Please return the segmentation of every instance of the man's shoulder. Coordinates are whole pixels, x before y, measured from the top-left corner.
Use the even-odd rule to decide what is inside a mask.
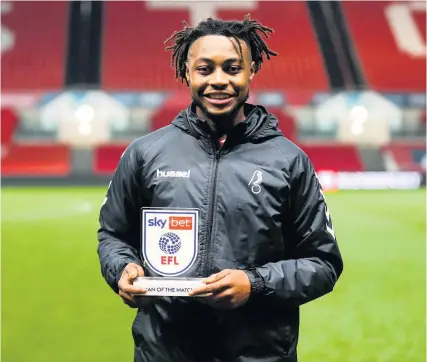
[[[273,139],[272,141],[280,152],[286,158],[290,164],[294,163],[297,159],[304,160],[308,159],[308,157],[301,147],[284,136],[280,136]]]
[[[288,171],[290,179],[300,179],[302,175],[315,175],[315,170],[312,161],[302,148],[290,140],[285,137],[276,137],[273,141],[280,152],[283,156],[283,160],[282,167]]]
[[[176,127],[172,125],[168,125],[158,129],[140,137],[133,140],[127,148],[132,149],[139,153],[143,153],[146,149],[155,144],[163,141],[164,142],[168,135],[172,134]]]

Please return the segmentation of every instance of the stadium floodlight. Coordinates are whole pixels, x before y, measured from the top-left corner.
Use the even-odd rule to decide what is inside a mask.
[[[82,122],[88,123],[92,122],[95,116],[95,112],[94,108],[90,105],[86,104],[83,104],[79,106],[75,112],[75,116],[77,120],[77,121]]]
[[[78,130],[80,134],[85,135],[89,135],[92,131],[92,127],[91,123],[83,122],[78,125]]]
[[[95,111],[93,107],[87,104],[83,104],[79,106],[75,112],[75,116],[78,123],[78,130],[80,134],[85,135],[89,135],[92,131],[92,123],[94,119],[95,115]]]
[[[366,107],[359,105],[353,107],[350,111],[350,115],[352,123],[351,130],[352,133],[356,135],[361,134],[363,133],[364,129],[364,125],[368,120],[369,113]]]

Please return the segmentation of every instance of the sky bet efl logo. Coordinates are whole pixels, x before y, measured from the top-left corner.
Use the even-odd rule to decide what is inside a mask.
[[[160,209],[148,208],[142,210],[142,254],[147,266],[156,274],[167,276],[178,276],[184,274],[194,263],[197,257],[198,251],[198,210],[194,209]]]

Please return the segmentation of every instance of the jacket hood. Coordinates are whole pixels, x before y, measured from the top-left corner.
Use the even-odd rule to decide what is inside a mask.
[[[279,136],[283,136],[282,132],[278,129],[278,119],[272,114],[267,111],[263,106],[246,103],[244,106],[245,113],[247,116],[245,120],[235,126],[232,131],[234,137],[244,140],[262,140]],[[210,138],[212,134],[207,122],[196,116],[194,103],[191,103],[188,108],[180,112],[173,121],[172,124],[197,138]]]

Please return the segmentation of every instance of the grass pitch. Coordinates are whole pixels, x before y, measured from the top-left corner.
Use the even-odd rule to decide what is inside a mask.
[[[97,244],[98,212],[104,197],[105,188],[7,188],[2,190],[2,362],[104,362],[133,361],[131,326],[135,312],[123,304],[102,279],[96,250]],[[300,362],[425,362],[426,287],[425,190],[412,191],[371,191],[341,192],[327,195],[329,207],[344,260],[344,272],[333,293],[301,307]]]

